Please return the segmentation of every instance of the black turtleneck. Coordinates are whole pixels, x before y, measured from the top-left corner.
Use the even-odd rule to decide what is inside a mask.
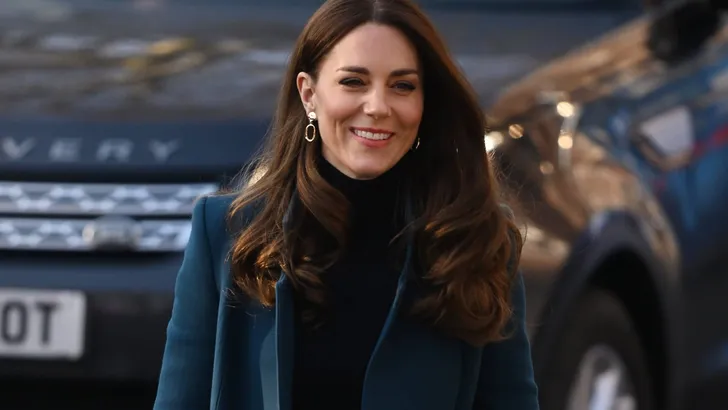
[[[322,325],[314,329],[298,321],[296,330],[293,401],[294,410],[359,410],[365,371],[395,295],[400,272],[393,262],[391,240],[402,227],[398,213],[399,196],[405,159],[383,175],[371,180],[355,180],[343,174],[321,157],[318,169],[324,178],[347,197],[352,206],[347,248],[338,262],[323,274],[327,295],[326,315]]]

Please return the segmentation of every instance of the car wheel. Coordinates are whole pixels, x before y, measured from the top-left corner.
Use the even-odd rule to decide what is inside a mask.
[[[542,410],[653,410],[654,401],[651,380],[640,338],[626,309],[619,299],[605,290],[592,290],[583,295],[572,311],[546,369],[539,381]]]

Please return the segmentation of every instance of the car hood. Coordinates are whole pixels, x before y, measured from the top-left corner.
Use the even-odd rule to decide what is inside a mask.
[[[313,8],[290,5],[281,0],[269,2],[267,6],[229,5],[223,1],[193,2],[78,0],[3,0],[0,4],[0,111],[4,117],[60,116],[82,118],[142,119],[270,117],[291,47]],[[455,57],[478,92],[483,104],[490,102],[501,88],[547,61],[625,21],[629,16],[618,12],[529,14],[521,12],[500,12],[482,11],[476,7],[457,11],[441,7],[428,12],[447,40]]]

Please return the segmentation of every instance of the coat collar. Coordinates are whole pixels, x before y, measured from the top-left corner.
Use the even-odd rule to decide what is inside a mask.
[[[275,338],[269,338],[268,340],[275,343],[274,350],[276,354],[276,376],[270,375],[271,370],[261,362],[261,374],[269,373],[269,377],[264,378],[264,383],[275,383],[275,389],[264,385],[263,392],[268,396],[263,401],[267,403],[278,403],[277,409],[284,410],[292,410],[292,393],[295,333],[294,335],[294,301],[293,289],[283,271],[276,285],[275,332]],[[397,290],[384,325],[369,361],[368,368],[381,367],[380,351],[394,324],[401,306],[408,275],[411,255],[411,246],[408,245],[405,267],[400,274]],[[367,371],[364,383],[364,392],[368,391],[367,386],[373,383],[371,379],[371,372]]]
[[[464,349],[461,342],[436,334],[431,329],[413,324],[403,325],[399,319],[405,293],[409,293],[408,283],[414,275],[413,266],[414,242],[408,237],[406,248],[405,262],[399,278],[397,290],[384,325],[370,359],[364,381],[362,410],[391,408],[406,409],[432,408],[433,403],[443,403],[438,408],[453,408],[463,394],[458,389],[460,378],[463,373],[464,354],[474,353]],[[275,409],[292,410],[292,400],[294,352],[294,294],[290,281],[282,271],[276,286],[276,299],[274,337],[267,337],[264,349],[276,352],[275,368],[271,368],[268,362],[260,362],[263,387],[264,403],[276,403]],[[409,391],[398,387],[402,377],[417,382],[416,395]],[[291,223],[291,217],[298,203],[294,194],[283,222],[285,228]],[[393,366],[394,360],[398,363],[417,363],[416,366]],[[416,341],[416,346],[403,346],[409,340]],[[422,367],[438,370],[431,372],[421,372]],[[410,207],[407,206],[407,216],[411,217]],[[404,326],[408,331],[400,331]]]

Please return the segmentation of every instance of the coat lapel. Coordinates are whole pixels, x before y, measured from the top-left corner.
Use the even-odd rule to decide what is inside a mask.
[[[388,409],[407,410],[457,408],[460,382],[463,373],[464,347],[460,341],[439,334],[429,326],[413,322],[402,314],[403,308],[408,305],[407,301],[417,296],[416,291],[417,287],[412,286],[415,275],[413,260],[413,240],[408,240],[404,269],[400,276],[397,292],[384,326],[367,368],[362,397],[362,410],[383,410]]]
[[[410,238],[408,242],[404,267],[399,279],[397,292],[367,368],[363,389],[362,410],[468,408],[473,404],[466,403],[471,395],[461,389],[462,385],[469,385],[468,381],[477,380],[477,374],[472,374],[475,349],[466,346],[458,340],[441,335],[428,326],[414,323],[400,315],[403,306],[417,288],[410,286],[415,273],[413,267],[413,242]],[[274,332],[264,339],[262,349],[271,360],[260,360],[260,367],[263,398],[266,410],[292,410],[294,350],[294,305],[293,290],[285,274],[281,272],[281,277],[276,286],[276,299]],[[293,199],[283,222],[286,227],[297,201]]]
[[[362,399],[362,410],[391,410],[456,409],[468,397],[467,392],[461,391],[461,387],[469,384],[463,383],[466,369],[470,367],[466,361],[468,350],[457,341],[435,334],[431,330],[424,326],[396,321],[389,330],[372,359],[367,370]]]
[[[275,336],[277,359],[278,383],[277,395],[278,399],[278,410],[290,410],[292,407],[291,398],[292,394],[294,351],[294,312],[292,288],[285,275],[283,274],[276,287],[276,338]]]
[[[294,319],[292,290],[287,279],[282,275],[276,286],[275,324],[271,330],[263,339],[261,345],[261,352],[259,364],[262,399],[264,410],[290,410],[292,406],[291,400],[292,392],[294,353]]]
[[[265,339],[263,350],[274,353],[276,359],[272,361],[260,361],[261,380],[263,391],[263,399],[266,409],[285,410],[292,410],[292,401],[291,403],[293,380],[294,350],[294,297],[291,285],[284,272],[280,272],[280,278],[276,284],[275,322],[274,333]],[[291,222],[292,215],[295,211],[298,204],[297,193],[294,192],[293,198],[290,202],[286,213],[282,222],[285,230]]]

